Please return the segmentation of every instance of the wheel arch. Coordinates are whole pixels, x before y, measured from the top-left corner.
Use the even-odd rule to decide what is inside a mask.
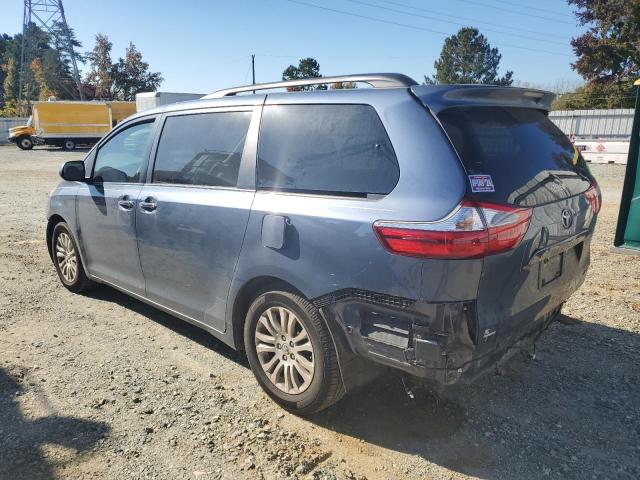
[[[233,345],[237,350],[244,351],[243,336],[243,330],[247,312],[251,304],[256,297],[262,293],[276,289],[293,293],[301,296],[307,298],[300,290],[290,283],[277,277],[265,275],[250,279],[243,284],[239,289],[233,300],[233,305],[231,319],[232,329]]]
[[[55,225],[61,222],[66,222],[64,218],[58,214],[54,214],[49,217],[46,230],[46,240],[48,252],[51,259],[53,262],[52,239],[53,232]]]

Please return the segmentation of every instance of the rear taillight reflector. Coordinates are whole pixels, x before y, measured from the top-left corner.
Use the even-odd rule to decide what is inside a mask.
[[[531,214],[531,210],[487,203],[473,202],[464,200],[450,215],[439,221],[433,222],[395,222],[379,221],[374,224],[374,230],[383,246],[392,253],[401,255],[416,256],[426,258],[459,259],[478,258],[512,249],[521,241],[528,227]]]
[[[601,208],[602,203],[602,199],[601,192],[598,185],[596,181],[594,180],[591,185],[589,189],[585,193],[586,197],[593,210],[594,214],[598,214]]]

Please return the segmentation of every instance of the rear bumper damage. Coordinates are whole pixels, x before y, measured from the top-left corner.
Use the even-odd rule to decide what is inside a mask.
[[[372,362],[399,370],[439,386],[473,382],[484,373],[490,371],[520,350],[530,347],[557,317],[562,304],[548,305],[540,310],[534,319],[502,332],[498,339],[491,332],[477,332],[476,302],[427,303],[354,289],[349,289],[321,297],[314,302],[330,326],[337,346],[346,387],[363,383]]]

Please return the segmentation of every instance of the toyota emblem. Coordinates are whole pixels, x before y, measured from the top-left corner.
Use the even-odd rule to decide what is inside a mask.
[[[561,213],[561,217],[562,223],[565,229],[569,229],[572,226],[573,222],[573,213],[571,210],[567,209],[563,209]]]

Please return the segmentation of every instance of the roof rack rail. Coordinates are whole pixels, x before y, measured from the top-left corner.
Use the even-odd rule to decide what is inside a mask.
[[[305,86],[346,82],[355,82],[366,83],[375,88],[408,87],[418,85],[416,81],[406,75],[395,73],[374,73],[372,74],[361,74],[327,77],[309,78],[297,80],[274,82],[242,86],[218,91],[204,96],[203,99],[220,98],[235,95],[239,93],[253,91],[280,88]]]

